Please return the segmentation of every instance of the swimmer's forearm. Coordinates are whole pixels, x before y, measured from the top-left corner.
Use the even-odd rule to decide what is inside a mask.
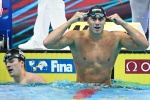
[[[145,37],[142,35],[142,33],[137,30],[128,24],[129,23],[124,22],[123,21],[122,26],[132,38],[135,43],[136,43],[139,48],[139,49],[143,49],[144,50],[148,48],[149,44]]]

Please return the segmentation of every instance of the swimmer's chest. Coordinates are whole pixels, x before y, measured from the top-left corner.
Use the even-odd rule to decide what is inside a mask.
[[[84,59],[82,60],[92,61],[90,62],[96,61],[100,63],[104,63],[109,62],[109,61],[113,55],[114,57],[115,55],[115,51],[117,47],[115,46],[117,45],[115,41],[115,40],[105,39],[97,41],[92,41],[88,39],[83,38],[77,41],[79,42],[76,44],[78,49],[78,52],[80,52],[80,56]]]

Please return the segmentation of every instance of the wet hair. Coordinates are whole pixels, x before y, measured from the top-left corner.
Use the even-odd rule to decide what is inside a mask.
[[[106,17],[106,13],[103,8],[104,7],[98,6],[100,5],[96,5],[92,7],[91,7],[88,12],[87,15],[89,17],[93,15],[91,14],[100,13],[98,14],[103,14],[103,17]]]
[[[6,62],[8,60],[10,60],[14,58],[19,58],[17,59],[21,60],[25,62],[25,56],[23,52],[19,49],[11,49],[7,51],[4,57],[3,61]]]

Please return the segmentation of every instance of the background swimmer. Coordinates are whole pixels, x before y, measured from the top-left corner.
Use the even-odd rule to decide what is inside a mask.
[[[6,63],[6,67],[10,76],[13,78],[15,83],[23,84],[38,83],[46,83],[45,79],[42,77],[38,75],[32,73],[26,72],[25,67],[25,57],[23,52],[19,49],[12,49],[8,51],[7,51],[4,57],[4,62]]]

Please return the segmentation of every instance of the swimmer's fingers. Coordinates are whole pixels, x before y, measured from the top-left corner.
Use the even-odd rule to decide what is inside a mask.
[[[106,18],[115,23],[117,22],[115,18],[113,16],[110,16]]]
[[[83,20],[84,18],[85,13],[83,12],[76,12],[72,18],[68,20],[72,23],[79,21],[85,21]]]
[[[78,21],[82,21],[80,22],[84,21],[84,19],[87,14],[83,12],[79,12],[81,13],[78,15]]]
[[[107,16],[107,20],[108,19],[112,21],[116,24],[118,25],[122,25],[123,22],[124,24],[124,20],[122,20],[122,19],[117,13],[110,16]]]

